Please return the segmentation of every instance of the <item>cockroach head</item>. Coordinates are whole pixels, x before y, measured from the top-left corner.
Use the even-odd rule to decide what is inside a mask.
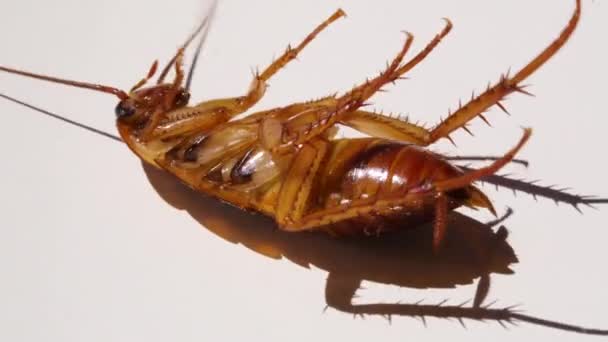
[[[167,112],[187,105],[191,94],[182,87],[176,88],[171,84],[162,84],[143,88],[131,92],[127,98],[121,100],[117,105],[115,109],[115,113],[118,120],[130,123],[136,123],[140,124],[146,121],[154,113],[158,111]]]

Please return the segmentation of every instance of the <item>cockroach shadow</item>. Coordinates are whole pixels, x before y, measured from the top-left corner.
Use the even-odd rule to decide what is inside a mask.
[[[276,229],[275,222],[266,217],[246,212],[194,191],[182,184],[171,175],[144,164],[144,170],[153,187],[166,202],[177,209],[186,211],[204,227],[227,241],[240,244],[253,251],[275,259],[286,258],[294,263],[307,268],[312,265],[328,272],[325,291],[326,305],[337,310],[356,315],[379,315],[389,319],[394,316],[453,318],[463,323],[465,319],[480,320],[494,320],[501,324],[522,321],[563,330],[589,334],[608,335],[608,330],[589,329],[521,314],[511,308],[491,308],[482,304],[488,292],[491,274],[513,274],[510,266],[518,261],[513,249],[507,242],[507,229],[503,226],[493,230],[503,219],[485,224],[456,212],[451,213],[445,244],[439,254],[432,251],[432,226],[423,226],[377,237],[338,239],[322,233],[287,233]],[[425,289],[430,288],[448,289],[461,285],[472,284],[479,279],[473,302],[469,305],[421,304],[353,304],[352,299],[363,280],[409,288]]]

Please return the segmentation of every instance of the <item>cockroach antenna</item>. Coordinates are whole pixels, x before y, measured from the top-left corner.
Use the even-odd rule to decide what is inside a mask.
[[[0,93],[0,98],[7,100],[30,109],[53,118],[64,122],[77,127],[84,129],[88,131],[108,138],[122,143],[122,139],[119,137],[110,133],[106,132],[85,124],[70,119],[64,116],[49,111],[20,100],[12,97],[5,94]]]
[[[186,87],[187,91],[193,74],[194,68],[203,46],[207,36],[211,23],[213,17],[217,7],[217,1],[213,1],[209,9],[209,12],[204,18],[196,29],[192,33],[184,43],[181,48],[185,50],[192,42],[198,35],[202,33],[202,35],[193,58],[191,67],[188,75],[188,79]],[[173,66],[177,59],[177,54],[165,65],[157,81],[157,85],[163,83],[168,73]]]
[[[33,73],[3,66],[0,66],[0,71],[45,81],[112,94],[118,97],[121,101],[129,98],[129,94],[123,90],[110,86],[71,80],[40,74]],[[202,36],[197,47],[188,76],[187,88],[189,88],[193,75],[195,65],[200,54],[210,26],[211,19],[217,7],[217,1],[213,1],[209,8],[209,12],[182,46],[184,50],[202,32]],[[122,142],[122,140],[117,136],[95,128],[70,119],[64,116],[48,111],[7,95],[0,93],[0,97],[12,102],[22,105],[43,114],[72,125],[111,139]],[[159,64],[155,61],[146,77],[133,87],[132,91],[144,85],[148,79],[152,77]],[[158,83],[162,82],[169,71],[176,61],[177,54],[166,64],[159,78]]]
[[[195,51],[195,53],[192,59],[189,71],[187,77],[185,86],[185,90],[188,92],[190,88],[194,74],[195,69],[204,45],[211,27],[214,16],[216,11],[217,5],[217,1],[214,1],[211,6],[208,15],[205,19],[202,25],[206,24],[206,25]]]
[[[124,100],[130,97],[125,91],[113,87],[102,85],[83,82],[64,79],[54,77],[45,75],[32,73],[11,68],[0,66],[0,71],[2,71],[27,77],[41,80],[49,82],[62,84],[75,87],[88,89],[111,94],[117,96],[120,100]]]

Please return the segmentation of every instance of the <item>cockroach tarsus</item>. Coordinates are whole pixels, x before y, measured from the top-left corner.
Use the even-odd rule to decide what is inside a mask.
[[[494,84],[449,115],[431,129],[364,109],[366,102],[386,85],[396,82],[428,56],[451,30],[453,24],[446,18],[444,28],[419,52],[409,60],[404,60],[412,44],[413,35],[406,33],[405,41],[399,52],[380,74],[342,94],[258,112],[235,120],[236,115],[245,113],[263,97],[270,79],[301,52],[320,33],[346,13],[339,9],[317,27],[298,45],[288,47],[280,57],[255,75],[247,93],[241,96],[212,100],[189,106],[191,73],[186,77],[182,64],[186,48],[207,23],[206,19],[165,67],[155,85],[145,86],[155,74],[158,64],[154,62],[146,76],[128,92],[112,87],[72,81],[1,67],[3,71],[44,80],[113,94],[121,100],[115,110],[119,134],[133,152],[145,162],[169,172],[191,187],[241,208],[259,212],[274,218],[280,229],[293,232],[321,230],[336,235],[377,234],[410,226],[434,219],[434,249],[439,248],[445,235],[448,211],[461,206],[484,208],[496,213],[490,201],[473,183],[494,174],[513,159],[532,134],[527,127],[516,146],[486,167],[466,171],[450,163],[447,159],[424,148],[441,139],[451,140],[450,134],[461,128],[468,131],[467,123],[478,117],[487,122],[484,112],[495,105],[506,111],[500,101],[513,92],[528,94],[522,82],[553,56],[568,40],[577,26],[581,11],[581,1],[577,0],[573,15],[562,33],[534,59],[513,75],[506,73]],[[335,138],[337,124],[347,125],[371,137],[367,138]],[[171,68],[176,72],[172,82],[163,81]]]

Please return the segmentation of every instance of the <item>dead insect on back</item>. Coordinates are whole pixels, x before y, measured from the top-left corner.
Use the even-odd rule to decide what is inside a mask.
[[[418,53],[409,60],[404,60],[414,38],[408,33],[399,52],[380,74],[342,94],[258,112],[239,119],[233,119],[248,110],[261,99],[272,76],[292,60],[322,31],[345,14],[340,9],[317,27],[297,46],[288,48],[281,56],[261,72],[255,75],[248,92],[244,96],[206,101],[193,106],[188,105],[190,76],[186,79],[182,64],[185,49],[206,24],[205,20],[165,67],[155,85],[145,86],[156,73],[157,63],[153,64],[147,75],[128,92],[111,87],[66,80],[0,67],[4,71],[44,80],[113,94],[121,100],[115,108],[118,131],[131,150],[144,161],[169,172],[193,188],[244,209],[257,211],[274,218],[280,229],[293,232],[322,230],[337,235],[376,234],[413,225],[434,219],[434,247],[439,248],[445,234],[447,215],[450,210],[462,206],[487,209],[494,213],[490,200],[472,184],[481,178],[493,174],[513,159],[532,134],[527,128],[516,146],[490,165],[473,171],[464,171],[424,148],[443,138],[450,139],[450,134],[460,128],[467,130],[467,123],[478,117],[487,122],[482,114],[495,104],[504,110],[500,101],[513,92],[527,93],[521,83],[553,56],[568,40],[576,28],[581,13],[581,2],[577,0],[575,11],[563,32],[533,60],[513,75],[503,75],[498,82],[454,112],[430,130],[406,121],[364,110],[365,102],[385,86],[398,80],[425,58],[451,30],[452,24],[447,18],[444,29]],[[335,139],[336,124],[346,125],[366,134],[371,138]],[[171,68],[176,70],[172,83],[163,81]]]

